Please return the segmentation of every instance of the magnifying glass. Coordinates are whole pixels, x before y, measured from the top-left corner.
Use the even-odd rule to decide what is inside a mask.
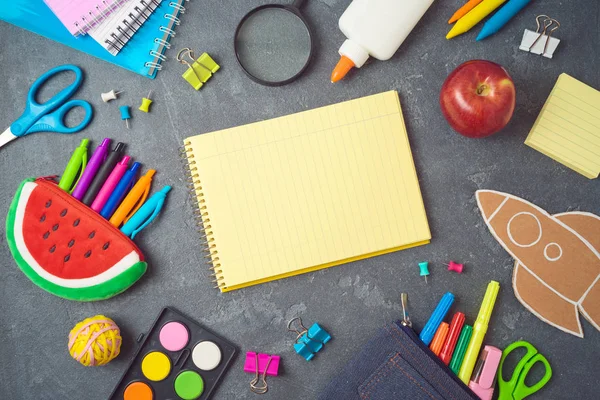
[[[270,4],[257,7],[244,16],[238,25],[235,34],[234,46],[237,60],[244,71],[251,79],[258,83],[269,86],[280,86],[291,82],[298,78],[307,68],[312,57],[313,45],[313,39],[310,27],[299,9],[306,0],[294,0],[291,5]]]

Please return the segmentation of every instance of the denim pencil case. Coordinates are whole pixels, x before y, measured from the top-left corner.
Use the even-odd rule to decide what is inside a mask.
[[[86,301],[106,299],[121,293],[135,283],[146,272],[147,266],[141,251],[128,237],[93,210],[60,188],[52,178],[30,178],[22,182],[16,193],[9,210],[6,222],[6,235],[8,244],[14,259],[19,267],[30,280],[43,289],[57,296],[71,300]]]
[[[380,400],[402,399],[421,400],[474,400],[478,398],[420,339],[413,329],[398,321],[382,328],[343,369],[340,374],[331,381],[319,397],[322,400]]]

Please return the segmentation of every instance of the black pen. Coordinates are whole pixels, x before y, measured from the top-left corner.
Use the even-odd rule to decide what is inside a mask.
[[[118,161],[121,159],[125,144],[120,141],[111,152],[110,152],[105,161],[99,169],[87,190],[81,201],[85,204],[89,206],[91,205],[110,173],[111,173]]]

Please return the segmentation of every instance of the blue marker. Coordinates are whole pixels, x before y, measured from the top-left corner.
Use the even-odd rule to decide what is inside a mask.
[[[509,0],[501,9],[486,22],[476,39],[478,41],[482,40],[496,33],[511,19],[528,4],[532,0]]]
[[[133,187],[137,173],[141,166],[140,162],[135,162],[130,169],[126,171],[111,194],[101,210],[100,215],[106,219],[110,218],[125,196],[129,191]]]
[[[167,195],[171,188],[172,187],[167,185],[160,191],[156,193],[145,202],[142,206],[125,224],[121,229],[121,232],[132,239],[144,228],[153,221],[160,212],[162,208]]]
[[[446,292],[443,296],[423,329],[420,334],[420,338],[428,347],[431,342],[439,326],[448,312],[454,300],[454,296],[451,292]]]

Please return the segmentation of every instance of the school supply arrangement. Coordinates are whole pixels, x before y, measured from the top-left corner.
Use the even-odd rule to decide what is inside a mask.
[[[74,37],[46,5],[42,0],[15,0],[11,2],[11,7],[5,7],[0,13],[0,19],[14,25],[28,30],[121,67],[153,79],[162,67],[161,63],[166,60],[165,52],[170,47],[169,42],[175,34],[176,26],[180,25],[179,15],[185,11],[184,0],[161,0],[160,4],[137,31],[135,35],[115,57],[90,36]]]
[[[585,176],[590,179],[597,178],[600,173],[600,92],[568,75],[563,73],[559,77],[540,113],[526,140],[525,144],[535,149]]]
[[[320,400],[387,400],[397,398],[400,394],[402,398],[419,399],[424,398],[465,400],[478,398],[458,377],[452,370],[437,357],[419,337],[412,328],[412,322],[407,318],[406,301],[402,302],[405,317],[401,320],[385,326],[370,340],[327,386],[319,396]]]
[[[135,183],[140,164],[136,162],[129,168],[129,156],[123,154],[124,144],[120,143],[110,152],[110,139],[106,138],[88,161],[87,154],[88,139],[84,139],[71,157],[59,184],[51,177],[26,179],[19,187],[8,212],[6,235],[10,250],[17,264],[29,279],[43,289],[57,296],[72,300],[89,301],[109,298],[122,292],[132,285],[145,273],[147,266],[141,251],[131,240],[158,216],[171,187],[167,186],[148,199],[151,178],[155,171],[151,170]]]
[[[401,299],[403,318],[398,321],[381,329],[330,383],[318,398],[325,400],[345,400],[360,399],[385,400],[396,398],[401,393],[403,398],[426,399],[471,399],[492,400],[497,380],[500,400],[522,399],[538,391],[547,384],[552,375],[552,370],[546,358],[529,343],[524,341],[514,342],[503,351],[493,346],[487,345],[480,351],[500,285],[492,280],[487,288],[474,328],[465,324],[465,315],[460,312],[455,313],[449,326],[443,320],[455,298],[449,291],[442,298],[419,336],[414,332],[407,310],[407,294],[402,292]],[[518,362],[508,381],[504,379],[504,360],[517,348],[524,348],[528,351]],[[544,375],[534,384],[525,384],[526,377],[537,362],[544,367]]]
[[[223,292],[429,243],[431,238],[397,92],[392,91],[270,120],[192,137],[185,139],[182,154],[187,158],[193,195],[197,200],[196,217],[206,235],[208,254],[212,261],[216,287]]]
[[[513,195],[490,190],[478,190],[475,195],[483,218],[493,236],[515,260],[515,266],[513,274],[513,289],[518,300],[531,312],[543,321],[563,331],[583,338],[583,332],[579,317],[580,312],[596,329],[600,330],[600,259],[598,251],[600,247],[599,237],[600,218],[594,214],[577,211],[551,215],[539,207]]]
[[[0,136],[0,148],[15,139],[36,132],[51,132],[67,134],[78,132],[87,126],[91,120],[93,115],[92,106],[88,102],[81,100],[69,100],[75,93],[81,85],[83,80],[83,71],[75,65],[63,65],[51,69],[35,80],[28,92],[25,107],[23,114],[10,125]],[[69,71],[75,73],[75,78],[73,82],[42,104],[37,102],[36,97],[40,87],[54,76],[64,71]],[[63,120],[66,114],[75,107],[80,107],[84,109],[85,113],[81,122],[73,127],[67,127]]]
[[[162,0],[128,0],[126,4],[107,18],[104,22],[89,30],[89,35],[113,55],[117,55],[134,36],[160,4]]]
[[[172,308],[166,307],[161,312],[148,332],[138,338],[139,347],[125,372],[108,399],[121,400],[181,399],[185,400],[209,399],[227,371],[237,351],[236,347],[227,340],[213,333],[203,326]]]
[[[116,12],[127,0],[43,0],[44,2],[73,36],[85,35],[91,29],[100,24]]]

